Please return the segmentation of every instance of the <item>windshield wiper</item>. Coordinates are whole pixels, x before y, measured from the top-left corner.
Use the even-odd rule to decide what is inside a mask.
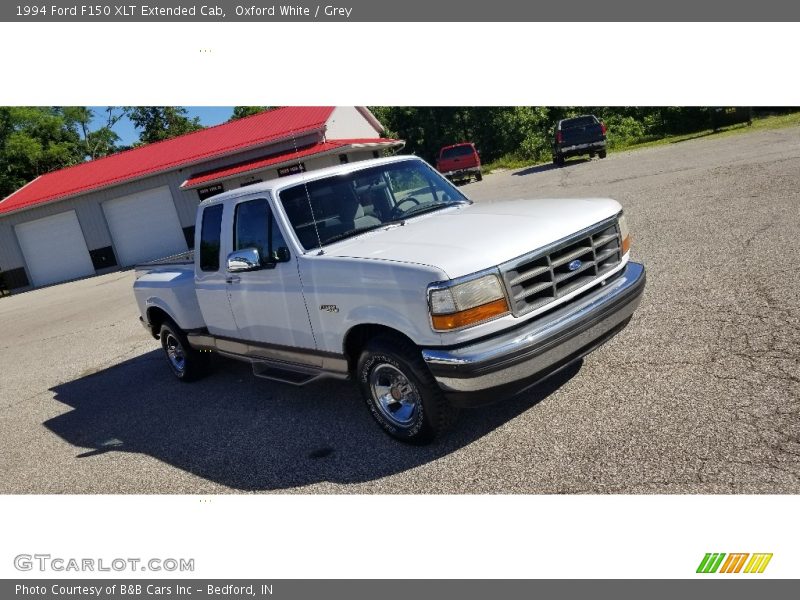
[[[402,213],[402,219],[412,215],[422,214],[439,209],[444,207],[457,205],[466,203],[465,201],[459,200],[453,200],[455,201],[439,202],[435,202],[414,207]]]
[[[351,237],[370,231],[381,228],[385,227],[390,223],[381,223],[381,224],[369,226],[364,228],[356,229],[341,233],[327,239],[323,241],[323,245],[325,245]]]

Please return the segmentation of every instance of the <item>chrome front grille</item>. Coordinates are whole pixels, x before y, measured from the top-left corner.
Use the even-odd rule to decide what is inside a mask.
[[[523,256],[506,263],[501,267],[513,314],[519,316],[540,308],[604,276],[620,264],[622,258],[620,234],[616,218],[599,224],[589,229],[546,248]]]

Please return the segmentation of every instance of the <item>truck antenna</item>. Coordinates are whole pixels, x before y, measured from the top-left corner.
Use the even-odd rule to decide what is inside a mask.
[[[318,228],[316,217],[314,213],[313,206],[311,202],[305,174],[305,169],[303,168],[302,174],[302,179],[309,208],[311,213],[318,244],[319,251],[316,255],[323,255],[324,251],[322,248],[321,239]],[[292,138],[295,154],[299,154],[299,152],[295,135],[293,133]],[[298,166],[300,163],[298,160]]]

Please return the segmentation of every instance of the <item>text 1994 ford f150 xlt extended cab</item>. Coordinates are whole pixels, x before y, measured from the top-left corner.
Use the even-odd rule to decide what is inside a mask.
[[[474,204],[423,160],[407,156],[370,160],[272,180],[209,198],[198,206],[195,250],[191,264],[166,260],[138,267],[134,290],[145,328],[162,343],[169,366],[178,378],[187,382],[204,374],[209,351],[251,362],[255,375],[300,385],[324,376],[355,380],[375,420],[392,436],[411,443],[428,443],[451,422],[457,409],[522,390],[587,354],[619,332],[628,322],[640,300],[646,278],[643,266],[629,261],[630,236],[620,204],[611,199],[521,200]]]

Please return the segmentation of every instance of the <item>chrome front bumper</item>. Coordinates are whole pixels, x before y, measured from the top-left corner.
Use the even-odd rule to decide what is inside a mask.
[[[644,289],[646,276],[643,265],[629,262],[620,275],[580,299],[522,326],[470,345],[447,349],[422,349],[423,357],[439,385],[445,392],[470,393],[506,386],[515,382],[535,380],[537,375],[545,376],[589,353],[621,330],[638,306]]]

